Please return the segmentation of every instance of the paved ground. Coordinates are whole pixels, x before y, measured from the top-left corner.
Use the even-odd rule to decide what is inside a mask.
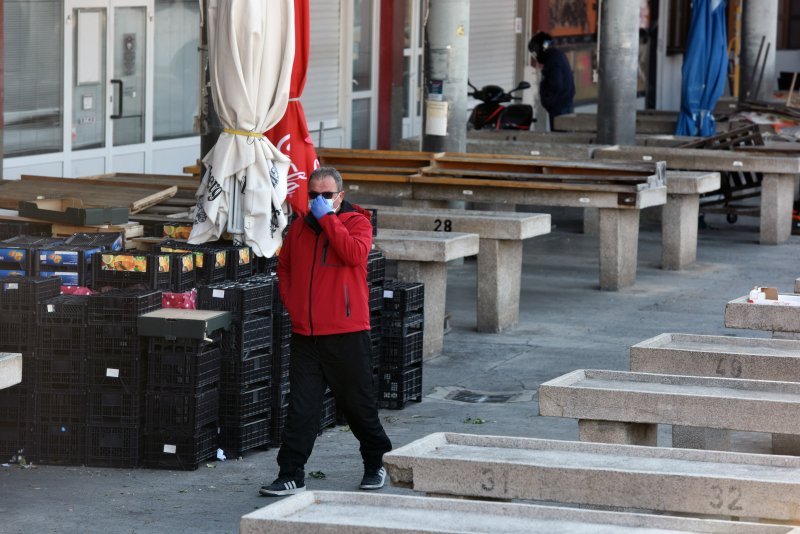
[[[401,411],[381,411],[381,418],[396,447],[437,430],[564,439],[577,439],[576,421],[538,417],[535,393],[539,383],[578,368],[627,369],[629,345],[664,332],[766,337],[766,333],[725,329],[723,322],[724,303],[747,292],[756,284],[777,286],[781,292],[792,292],[794,279],[800,275],[798,256],[800,236],[793,236],[788,244],[774,247],[758,245],[757,220],[744,218],[729,226],[722,217],[708,217],[712,229],[701,230],[697,264],[682,272],[659,270],[660,234],[657,224],[645,223],[640,238],[637,285],[619,292],[598,291],[597,239],[580,234],[580,213],[575,210],[555,210],[552,234],[526,242],[520,326],[497,336],[475,333],[475,261],[450,267],[447,308],[452,313],[452,331],[445,337],[444,354],[424,363],[424,402],[411,404]],[[258,487],[275,476],[275,449],[248,454],[244,459],[210,463],[194,472],[72,467],[0,468],[0,532],[54,532],[238,532],[239,516],[274,501],[258,496]],[[309,489],[355,490],[362,472],[355,439],[341,426],[322,433],[306,470],[324,472],[325,480],[307,479]],[[442,401],[446,388],[517,394],[522,401],[497,404]],[[668,429],[663,429],[660,439],[668,439]],[[408,492],[387,487],[384,492]]]

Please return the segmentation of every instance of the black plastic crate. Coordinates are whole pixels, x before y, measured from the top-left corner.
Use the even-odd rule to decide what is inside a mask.
[[[62,285],[77,286],[90,286],[92,279],[92,264],[97,258],[96,254],[103,250],[99,247],[60,245],[55,248],[37,248],[31,250],[33,272],[43,277],[58,276]]]
[[[138,426],[131,425],[100,424],[102,425],[88,425],[86,443],[86,464],[91,467],[114,467],[118,468],[137,467],[140,459],[142,437]]]
[[[381,284],[376,283],[370,285],[369,290],[369,309],[371,312],[380,310],[383,308],[383,304],[384,290]]]
[[[90,295],[88,311],[88,325],[97,325],[136,326],[138,316],[162,308],[162,291],[147,289],[113,289],[102,293]]]
[[[90,352],[86,365],[87,383],[90,389],[108,387],[114,388],[118,387],[133,391],[136,390],[140,391],[144,388],[145,366],[145,359],[138,354],[103,354]]]
[[[17,385],[0,390],[0,424],[20,424],[33,418],[33,405],[32,388],[18,383]],[[25,370],[22,371],[24,376]]]
[[[424,305],[424,285],[421,283],[401,282],[395,281],[386,281],[383,287],[383,306],[384,310],[394,312],[400,312],[421,311]]]
[[[265,381],[270,379],[272,371],[272,355],[270,349],[265,348],[250,351],[241,355],[239,358],[227,357],[223,357],[221,367],[221,376],[220,381],[221,385],[226,387],[231,386],[239,387],[248,385],[257,382]]]
[[[59,359],[84,360],[88,354],[88,345],[86,335],[87,327],[82,325],[52,325],[46,324],[38,327],[32,337],[35,341],[36,360],[50,360]]]
[[[64,244],[64,238],[58,237],[53,237],[49,235],[44,236],[38,235],[18,235],[3,240],[1,241],[2,245],[31,246],[47,246],[60,244]]]
[[[382,332],[384,337],[403,337],[413,331],[422,329],[424,321],[424,317],[422,313],[418,312],[402,313],[392,313],[384,311],[382,318]]]
[[[229,246],[224,248],[228,252],[227,266],[228,270],[227,277],[230,280],[240,280],[248,278],[252,276],[254,267],[253,262],[254,255],[250,247],[244,246]]]
[[[76,233],[66,239],[65,243],[69,245],[89,247],[97,247],[105,251],[120,251],[124,249],[124,232],[98,232],[96,233]]]
[[[198,309],[222,311],[229,311],[235,316],[242,318],[249,314],[264,312],[270,310],[272,306],[272,294],[273,284],[267,281],[256,283],[227,282],[198,287]]]
[[[33,259],[34,253],[33,248],[22,246],[4,246],[0,245],[0,275],[5,276],[23,276],[35,274]]]
[[[320,432],[325,429],[336,425],[337,416],[337,412],[335,399],[332,394],[329,394],[324,397],[320,418],[319,427]]]
[[[243,319],[233,321],[230,326],[229,330],[223,333],[222,346],[224,352],[232,356],[240,355],[248,351],[261,348],[270,347],[272,343],[272,317],[268,315],[247,315]]]
[[[87,395],[87,424],[121,424],[136,425],[140,424],[142,415],[142,391],[138,388],[130,388],[122,386],[98,386],[90,389]]]
[[[374,238],[377,234],[378,228],[378,210],[373,208],[366,208],[370,213],[370,221],[372,228],[372,235]]]
[[[147,388],[188,388],[192,389],[220,382],[221,353],[217,344],[195,339],[181,338],[173,340],[151,337],[149,341],[147,360]]]
[[[29,312],[15,313],[0,311],[0,351],[5,352],[28,352],[34,348],[36,325],[35,315]]]
[[[56,277],[45,278],[28,276],[24,277],[13,276],[0,278],[0,311],[10,311],[15,313],[26,312],[36,312],[40,301],[60,295],[61,289],[61,280]]]
[[[173,283],[173,274],[169,255],[145,252],[103,252],[92,262],[92,288],[97,289],[105,287],[125,288],[133,286],[143,286],[150,289],[159,290],[169,290]]]
[[[195,257],[194,252],[169,252],[168,255],[170,259],[170,270],[172,274],[172,279],[168,289],[172,292],[182,293],[191,290],[196,284]]]
[[[4,240],[22,235],[38,237],[47,237],[51,235],[51,223],[46,223],[11,221],[0,221],[0,240]]]
[[[35,360],[36,383],[37,387],[52,388],[63,388],[84,385],[86,381],[85,364],[85,357],[71,357],[66,358],[48,354],[41,358]]]
[[[273,274],[277,273],[278,259],[278,255],[274,255],[271,257],[256,257],[254,260],[254,273],[258,273]]]
[[[37,463],[60,465],[80,465],[85,463],[86,451],[86,424],[72,421],[53,421],[48,420],[36,422],[33,428],[33,453],[27,457]]]
[[[26,427],[17,423],[12,423],[0,421],[0,462],[8,462],[17,454],[27,457],[30,446],[29,432]]]
[[[382,369],[381,372],[379,396],[381,408],[396,409],[401,409],[405,407],[405,404],[411,401],[421,402],[422,398],[422,367],[418,366],[401,370],[390,370]]]
[[[73,388],[60,389],[48,388],[36,388],[34,395],[34,420],[38,422],[48,421],[80,423],[86,423],[86,391],[81,385]]]
[[[180,239],[185,240],[189,238],[192,227],[191,223],[160,222],[154,225],[154,237],[168,237],[174,239]]]
[[[114,357],[127,359],[140,357],[147,341],[138,336],[138,330],[135,325],[130,326],[115,324],[90,324],[87,328],[87,344],[92,358],[110,358]]]
[[[228,258],[228,251],[223,248],[207,244],[202,244],[196,245],[183,242],[178,242],[169,240],[162,243],[156,247],[160,252],[171,253],[184,253],[189,252],[193,254],[196,274],[196,280],[197,284],[208,284],[222,281],[226,279],[228,270],[227,266]]]
[[[142,460],[142,465],[146,467],[186,470],[194,470],[198,468],[201,462],[214,458],[218,445],[218,431],[215,423],[199,429],[191,433],[182,433],[173,431],[161,432],[145,432]]]
[[[423,331],[415,331],[401,337],[384,336],[382,339],[382,358],[383,364],[387,367],[406,367],[415,363],[422,361],[423,338]]]
[[[270,444],[271,414],[269,410],[259,415],[231,425],[225,424],[223,421],[220,426],[219,441],[219,445],[229,458],[240,456],[243,452],[260,447],[265,447]]]
[[[272,412],[271,411],[272,416],[270,432],[270,444],[275,447],[280,446],[282,434],[288,413],[288,402],[283,402],[285,403],[273,405]]]
[[[373,250],[368,254],[367,265],[367,282],[372,284],[379,282],[385,278],[385,270],[386,260],[384,255],[378,250]]]
[[[145,414],[144,425],[147,430],[153,430],[160,429],[189,431],[217,421],[219,412],[219,391],[216,385],[197,392],[188,392],[164,390],[146,390],[145,395]]]
[[[220,420],[230,423],[237,419],[241,419],[257,415],[269,410],[271,405],[272,391],[269,381],[247,385],[243,387],[229,388],[221,389],[219,401],[220,415]]]
[[[50,298],[41,302],[39,306],[39,312],[37,316],[38,325],[69,325],[82,326],[87,324],[89,296],[85,295],[74,295],[66,294]]]

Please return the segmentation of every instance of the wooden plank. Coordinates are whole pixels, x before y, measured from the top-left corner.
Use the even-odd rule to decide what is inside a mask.
[[[0,181],[0,208],[17,209],[20,201],[28,201],[47,198],[51,199],[74,198],[81,199],[85,207],[126,207],[133,213],[173,196],[178,191],[175,186],[165,187],[157,185],[147,185],[127,186],[120,184],[99,183],[95,180],[89,180],[43,177],[29,177],[18,181]]]
[[[649,176],[613,176],[589,174],[550,174],[515,172],[450,169],[440,169],[425,167],[421,169],[421,174],[428,176],[436,175],[471,178],[481,178],[503,180],[554,181],[576,181],[592,183],[631,184],[647,184]]]
[[[142,236],[144,233],[144,226],[137,222],[130,222],[124,225],[81,226],[74,226],[54,223],[52,226],[52,235],[57,236],[68,236],[77,233],[92,233],[115,232],[124,232],[125,239],[129,239]]]
[[[412,184],[422,184],[443,185],[502,188],[515,189],[526,189],[576,191],[587,191],[635,194],[640,190],[634,185],[627,186],[621,185],[552,183],[528,181],[498,180],[461,178],[450,178],[434,177],[423,175],[416,175],[409,178]]]
[[[512,167],[518,167],[540,168],[544,170],[532,172],[546,172],[550,169],[572,169],[579,170],[578,174],[586,174],[590,171],[598,170],[607,174],[644,175],[652,175],[656,173],[656,164],[638,163],[609,163],[594,161],[572,161],[545,159],[537,156],[490,154],[464,154],[446,153],[432,158],[432,167],[457,167],[484,168],[488,169],[492,166],[505,168]]]
[[[364,181],[369,181],[387,183],[408,183],[412,174],[406,175],[377,174],[373,173],[350,172],[346,173],[342,173],[343,178],[346,182],[347,180]]]

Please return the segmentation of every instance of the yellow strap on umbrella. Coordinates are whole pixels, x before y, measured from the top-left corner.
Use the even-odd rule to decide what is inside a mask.
[[[238,135],[255,138],[264,138],[263,133],[259,132],[248,131],[235,129],[224,128],[222,132],[235,135]]]

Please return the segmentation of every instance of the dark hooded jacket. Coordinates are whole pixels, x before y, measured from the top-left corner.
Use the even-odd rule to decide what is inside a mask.
[[[573,101],[575,94],[575,88],[572,70],[564,53],[556,48],[549,48],[543,52],[540,62],[543,66],[542,73],[542,80],[540,84],[540,97],[543,107],[553,116],[573,113]]]

